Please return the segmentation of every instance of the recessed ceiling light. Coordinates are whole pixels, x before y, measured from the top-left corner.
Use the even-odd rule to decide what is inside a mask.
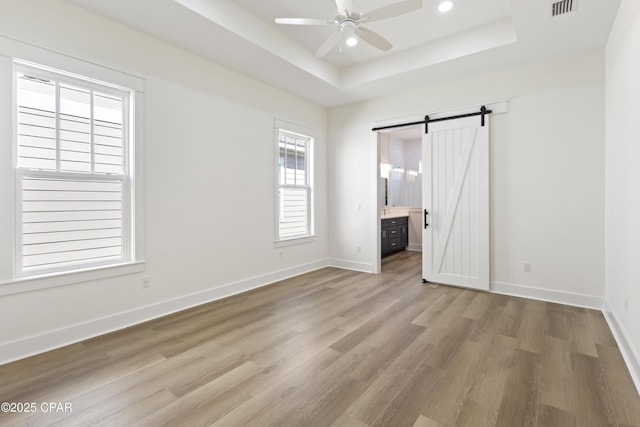
[[[440,3],[438,7],[439,11],[445,13],[443,12],[447,12],[452,9],[453,5],[453,2],[450,0],[445,0]]]
[[[357,45],[358,43],[358,39],[354,36],[350,36],[352,37],[347,38],[345,42],[347,46],[348,46],[352,47]]]

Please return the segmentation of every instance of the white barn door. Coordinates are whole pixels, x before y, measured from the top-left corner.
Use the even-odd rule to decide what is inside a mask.
[[[423,275],[425,281],[484,290],[489,290],[489,130],[488,119],[481,127],[481,117],[474,116],[464,118],[428,123],[428,134],[423,135]]]

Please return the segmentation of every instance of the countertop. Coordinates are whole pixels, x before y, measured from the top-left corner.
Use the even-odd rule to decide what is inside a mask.
[[[408,215],[406,214],[388,214],[390,215],[381,216],[381,220],[387,219],[398,218],[408,217]]]

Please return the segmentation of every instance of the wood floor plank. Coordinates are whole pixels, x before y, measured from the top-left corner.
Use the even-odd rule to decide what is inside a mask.
[[[465,402],[455,423],[455,427],[490,427],[495,426],[496,420],[495,414],[487,407],[477,402],[470,398],[468,398]]]
[[[519,330],[517,334],[518,342],[518,348],[531,352],[541,354],[543,345],[544,333],[544,323],[546,312],[546,305],[542,302],[530,300],[525,302],[524,312],[523,312]]]
[[[333,349],[344,353],[348,351],[364,340],[372,333],[378,329],[390,318],[388,317],[401,310],[399,304],[395,303],[394,304],[368,319],[368,320],[355,330],[331,345]]]
[[[420,316],[413,321],[413,323],[423,326],[430,326],[436,318],[439,324],[445,325],[453,322],[461,316],[470,303],[475,297],[475,292],[468,290],[457,290],[452,293],[453,301],[446,300],[439,303],[447,309],[443,310],[440,308],[430,316],[426,317]],[[449,289],[446,291],[453,291]]]
[[[489,344],[484,346],[478,363],[475,368],[476,372],[463,412],[465,416],[457,422],[462,425],[471,425],[475,423],[482,425],[495,425],[503,398],[506,384],[512,364],[513,355],[518,341],[514,338],[501,335],[495,335],[493,340]],[[467,404],[471,407],[466,408]]]
[[[454,323],[449,323],[439,324],[435,327],[428,328],[422,336],[426,340],[435,344],[434,349],[425,355],[425,363],[438,368],[444,369],[448,369],[453,360],[452,356],[457,354],[458,350],[466,340],[469,333],[475,325],[475,321],[460,316]]]
[[[571,334],[570,328],[568,322],[568,315],[563,306],[558,304],[549,303],[547,306],[547,314],[545,320],[545,335],[567,340],[568,340]]]
[[[602,312],[594,310],[586,310],[589,326],[596,344],[606,345],[614,347],[618,347],[613,335],[607,324]]]
[[[413,425],[413,427],[443,427],[443,425],[422,415],[421,414]]]
[[[68,364],[70,359],[82,357],[86,355],[87,348],[85,342],[69,345],[21,360],[3,365],[1,370],[0,395],[6,396],[7,388],[11,386],[13,382],[18,382],[22,385],[24,384],[26,375],[33,376],[34,373],[49,372]]]
[[[538,421],[538,426],[551,427],[576,427],[576,418],[574,414],[540,403]]]
[[[151,353],[142,352],[125,358],[118,359],[108,358],[97,363],[91,363],[87,365],[79,365],[73,364],[73,369],[49,372],[45,377],[36,376],[43,379],[41,387],[32,390],[33,383],[29,388],[28,398],[35,402],[58,401],[65,402],[86,391],[94,389],[117,379],[126,377],[142,369],[160,364],[166,360],[163,356]],[[5,395],[7,400],[17,398]],[[88,360],[95,362],[93,358],[89,356]],[[17,401],[25,401],[20,396]]]
[[[595,427],[613,426],[617,424],[610,398],[598,359],[590,356],[579,353],[572,353],[571,358],[573,381],[576,399],[575,410],[578,426]]]
[[[175,425],[206,426],[217,420],[233,409],[239,401],[247,400],[249,391],[239,389],[245,380],[259,374],[261,368],[251,362],[246,362],[214,380],[209,382],[178,399],[177,398],[155,411],[147,413],[145,417],[141,417],[133,422],[129,421],[126,425],[147,426],[171,426]]]
[[[339,418],[332,423],[330,427],[371,427],[366,424],[343,413]]]
[[[465,341],[453,359],[449,368],[438,385],[425,402],[420,414],[445,425],[453,425],[458,417],[468,396],[476,376],[478,373],[477,364],[482,353],[482,345],[471,341]]]
[[[73,413],[0,413],[0,426],[181,425],[309,427],[397,427],[568,426],[640,426],[640,399],[604,317],[598,311],[441,285],[421,283],[421,254],[403,251],[383,259],[381,275],[325,268],[13,363],[0,366],[0,401],[43,402],[69,402]]]
[[[272,426],[293,425],[326,426],[334,422],[368,386],[352,378],[348,375],[368,352],[358,353],[352,352],[339,356],[332,364],[300,386],[295,388],[295,393],[290,394],[287,398],[280,398],[273,400],[265,407],[260,415],[251,418],[245,425],[250,426]]]
[[[540,355],[519,349],[514,350],[513,360],[505,388],[502,402],[496,425],[497,427],[528,426],[536,426],[537,422],[538,396],[538,386],[540,370]]]
[[[455,300],[456,296],[450,292],[445,294],[441,295],[427,308],[418,316],[414,319],[412,323],[420,326],[427,327],[431,325],[432,321],[444,313],[451,304]]]
[[[575,309],[573,310],[568,310],[569,316],[568,321],[569,327],[572,332],[569,338],[572,345],[572,351],[592,356],[597,357],[597,351],[593,335],[584,309]]]
[[[491,342],[496,334],[514,337],[518,336],[522,319],[525,303],[524,299],[501,295],[493,294],[490,299],[491,309],[482,314],[477,320],[477,323],[469,335],[469,339],[473,341],[485,344]]]
[[[58,425],[66,427],[74,425],[83,426],[89,425],[98,427],[127,426],[131,426],[137,421],[145,416],[163,408],[177,400],[176,396],[165,390],[160,391],[150,394],[138,401],[132,402],[127,406],[122,405],[122,409],[113,412],[104,418],[97,420],[93,417],[80,421],[74,417],[72,417],[54,425]]]
[[[380,341],[371,340],[367,340],[366,344],[376,349],[372,354],[358,365],[351,374],[352,377],[364,383],[370,384],[382,374],[397,358],[408,347],[424,332],[424,328],[416,325],[408,324],[405,327],[393,334],[385,337],[381,335]]]
[[[571,355],[571,346],[569,341],[558,338],[547,336],[544,341],[544,347],[542,358],[542,368],[539,394],[541,403],[564,411],[570,413],[574,413],[575,403],[575,388],[573,382]]]
[[[420,340],[416,340],[385,370],[347,410],[347,415],[372,426],[381,416],[389,402],[399,393],[408,377],[420,366],[420,361],[432,348],[433,345]],[[432,367],[431,371],[436,371]]]
[[[638,405],[638,392],[632,380],[622,357],[617,347],[605,345],[597,345],[598,355],[604,378],[606,384],[611,398],[612,406],[618,422],[624,425],[640,425],[640,405]]]
[[[166,388],[176,396],[181,397],[204,385],[219,378],[241,366],[247,363],[246,356],[241,353],[237,353],[223,359],[219,359],[212,357],[204,359],[201,363],[195,364],[184,370],[181,376],[175,378]]]
[[[274,405],[281,405],[285,402],[301,388],[312,381],[318,375],[333,365],[343,354],[329,348],[318,351],[311,359],[289,370],[287,366],[279,365],[280,369],[267,371],[263,374],[262,381],[247,381],[247,387],[252,390],[251,397],[245,401],[240,403],[231,411],[210,425],[215,426],[242,426],[247,425],[254,420],[261,419],[267,415]],[[275,372],[276,375],[269,375]]]
[[[504,311],[504,306],[495,304],[495,302],[492,298],[491,308],[484,313],[477,319],[473,328],[468,335],[467,339],[471,341],[483,344],[487,344],[491,342],[497,334],[497,329],[494,327],[499,323]]]
[[[269,366],[264,367],[260,375],[253,377],[245,383],[245,387],[250,390],[251,400],[261,397],[260,393],[286,396],[292,391],[299,387],[315,375],[332,364],[342,354],[329,348],[329,343],[335,341],[336,337],[345,334],[338,330],[320,337],[297,351],[293,351]]]
[[[338,340],[342,339],[346,334],[340,327],[345,323],[345,319],[340,317],[335,317],[327,320],[322,326],[309,330],[305,333],[297,333],[279,344],[271,346],[255,351],[251,346],[244,351],[248,359],[264,367],[268,367],[287,357],[292,354],[296,354],[307,349],[315,349],[327,347]],[[232,346],[230,347],[241,351],[243,347]]]
[[[522,298],[511,297],[507,303],[498,323],[495,325],[497,333],[503,335],[511,337],[516,337],[519,332],[526,304],[526,300]]]
[[[73,409],[72,413],[53,414],[41,412],[35,414],[28,419],[30,426],[45,426],[50,424],[54,421],[60,421],[84,413],[89,418],[98,418],[106,416],[109,412],[117,410],[123,402],[139,400],[152,393],[162,390],[176,378],[183,378],[191,370],[201,369],[200,363],[204,363],[205,359],[196,353],[188,353],[160,363],[143,368],[127,376],[119,378],[114,378],[107,384],[94,386],[86,389],[74,396],[63,394],[51,395],[50,398],[71,403]]]
[[[17,417],[14,417],[13,414],[0,413],[0,425],[4,427],[29,427],[26,420],[22,419],[17,419]],[[13,419],[8,419],[11,417]]]
[[[107,354],[102,353],[98,354],[85,354],[83,357],[73,356],[66,358],[67,364],[63,364],[50,370],[45,363],[41,368],[33,369],[30,374],[26,369],[21,376],[16,377],[11,381],[3,382],[0,386],[0,395],[4,401],[26,401],[27,396],[39,398],[45,396],[50,393],[48,390],[52,392],[60,387],[61,378],[67,379],[70,375],[81,376],[100,366],[105,366],[112,360]],[[10,372],[15,363],[3,366],[1,370]]]
[[[477,292],[473,299],[468,305],[465,309],[461,315],[468,318],[475,320],[480,320],[491,307],[492,296],[487,292]]]
[[[432,368],[431,366],[423,364],[418,366],[406,379],[402,381],[402,386],[396,395],[392,398],[379,416],[370,426],[374,427],[397,426],[411,426],[416,417],[419,417],[423,404],[434,391],[437,386],[441,382],[444,375],[444,371]]]

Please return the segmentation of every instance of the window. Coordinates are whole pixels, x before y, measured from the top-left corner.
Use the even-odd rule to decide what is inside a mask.
[[[310,236],[313,234],[312,195],[312,160],[313,138],[302,134],[278,128],[277,133],[278,173],[278,240],[286,240]]]
[[[73,271],[82,268],[123,263],[131,260],[132,202],[130,151],[132,142],[130,116],[132,91],[92,80],[16,63],[14,67],[16,128],[15,168],[17,225],[16,264],[17,276],[27,276],[55,272]]]

